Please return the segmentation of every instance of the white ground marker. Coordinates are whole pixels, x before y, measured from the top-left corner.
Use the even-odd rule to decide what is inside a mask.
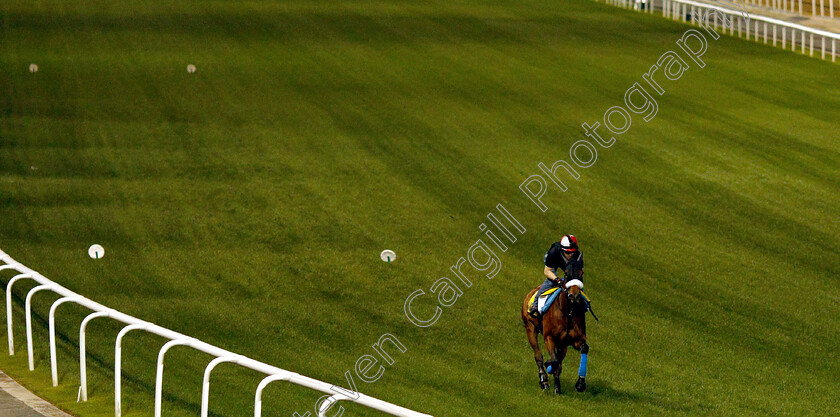
[[[91,245],[88,251],[89,256],[94,259],[99,259],[103,257],[104,255],[104,249],[101,245],[97,244]]]
[[[396,257],[395,253],[391,250],[386,249],[381,252],[380,257],[384,262],[389,262],[389,263],[395,260],[397,258]]]
[[[192,64],[188,64],[190,65],[187,65],[187,72],[191,74],[196,72],[196,66]]]
[[[34,73],[38,71],[38,65],[34,63],[33,63],[29,65],[29,71],[32,73]]]

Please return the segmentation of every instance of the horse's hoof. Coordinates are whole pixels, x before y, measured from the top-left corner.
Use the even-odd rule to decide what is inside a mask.
[[[586,388],[585,378],[581,377],[580,376],[575,385],[575,390],[579,392],[583,392],[587,389]]]
[[[545,390],[549,388],[549,384],[548,379],[546,374],[542,373],[541,372],[539,382],[541,390]]]
[[[554,389],[554,394],[559,395],[561,395],[562,394],[561,389],[559,385],[556,385]]]

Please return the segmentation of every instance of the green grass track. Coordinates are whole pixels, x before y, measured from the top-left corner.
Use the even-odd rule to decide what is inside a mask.
[[[585,0],[496,2],[460,1],[5,1],[0,13],[0,249],[77,293],[119,310],[244,355],[335,384],[346,385],[344,375],[384,332],[396,335],[406,348],[376,383],[355,382],[361,392],[439,417],[571,415],[602,416],[804,416],[836,413],[840,378],[840,150],[840,72],[835,64],[727,36],[709,43],[703,70],[692,64],[678,81],[663,80],[657,116],[647,123],[638,118],[563,192],[550,187],[543,199],[550,209],[543,214],[517,187],[539,164],[568,158],[570,145],[584,137],[580,124],[598,122],[675,42],[690,26]],[[560,397],[539,392],[535,365],[517,312],[524,294],[542,281],[542,255],[564,233],[576,233],[586,254],[586,286],[601,322],[589,321],[589,391],[573,393],[579,354],[568,354]],[[0,369],[78,417],[113,416],[113,342],[120,325],[100,319],[89,326],[90,402],[76,404],[78,327],[87,310],[65,305],[58,310],[60,387],[50,387],[46,318],[53,295],[35,296],[36,372],[27,371],[21,297],[34,284],[23,281],[15,287],[16,356],[0,355]],[[501,257],[502,270],[490,281],[466,266],[475,284],[429,328],[414,327],[403,314],[403,300],[417,288],[428,290],[483,235],[479,226],[500,202],[528,229]],[[123,342],[124,417],[152,416],[155,356],[165,340],[133,331]],[[197,416],[203,369],[212,357],[175,347],[166,360],[164,416]],[[258,374],[224,363],[213,373],[210,410],[213,417],[251,416]],[[264,416],[312,413],[317,392],[276,383],[265,390]],[[363,407],[345,404],[345,416],[381,415]],[[85,254],[92,243],[104,245],[105,258],[93,261]],[[431,314],[435,303],[429,295],[416,300],[416,310]],[[395,263],[385,264],[377,256],[385,248],[396,251]]]

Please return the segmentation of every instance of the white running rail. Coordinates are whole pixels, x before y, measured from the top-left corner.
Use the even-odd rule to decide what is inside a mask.
[[[661,10],[662,16],[688,23],[716,29],[722,26],[721,34],[728,30],[730,35],[734,35],[737,30],[737,37],[746,36],[747,41],[752,37],[753,41],[765,43],[771,42],[774,47],[779,41],[783,50],[790,44],[790,50],[796,51],[798,46],[802,54],[807,54],[813,57],[816,49],[824,61],[829,54],[832,62],[836,62],[837,54],[837,45],[840,41],[840,34],[750,13],[743,10],[718,6],[712,4],[688,0],[604,0],[607,4],[636,10],[646,13],[652,13],[657,9]],[[729,4],[738,0],[728,1]]]
[[[260,417],[262,408],[262,391],[270,382],[283,381],[303,386],[332,396],[323,402],[318,413],[318,417],[324,417],[331,406],[338,401],[350,401],[394,416],[407,417],[433,417],[359,393],[355,398],[336,391],[333,385],[236,354],[185,335],[136,318],[99,304],[60,285],[16,261],[0,249],[0,260],[6,264],[0,265],[0,271],[11,270],[20,272],[8,281],[6,288],[6,302],[9,354],[14,356],[14,341],[12,321],[12,287],[15,282],[24,279],[30,279],[40,284],[27,292],[25,305],[28,359],[30,370],[34,370],[31,317],[31,301],[35,292],[49,290],[63,297],[54,302],[49,313],[50,353],[53,387],[58,385],[55,332],[55,314],[58,306],[65,303],[74,303],[94,311],[84,319],[80,327],[80,397],[82,401],[87,401],[87,387],[85,349],[85,329],[90,320],[99,317],[105,317],[126,324],[117,337],[115,344],[115,417],[121,417],[121,343],[124,335],[133,330],[141,330],[171,340],[161,348],[158,357],[155,390],[155,417],[161,417],[163,369],[164,353],[172,347],[180,344],[216,357],[205,369],[201,404],[202,416],[206,416],[209,408],[209,380],[212,369],[221,362],[229,362],[267,375],[255,390],[254,417]],[[351,394],[351,390],[341,389]]]
[[[747,3],[754,6],[767,8],[797,14],[801,16],[810,14],[804,11],[803,4],[811,9],[810,15],[814,17],[818,16],[825,17],[835,18],[835,4],[838,0],[803,0],[776,0],[746,0]]]

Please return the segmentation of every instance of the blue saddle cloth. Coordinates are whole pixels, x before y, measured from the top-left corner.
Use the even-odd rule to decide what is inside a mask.
[[[536,297],[536,293],[531,299],[530,304],[537,303],[538,311],[540,315],[544,314],[550,307],[557,297],[557,296],[563,292],[561,287],[556,285],[552,283],[553,284],[550,288],[546,289],[541,293],[540,297]]]

